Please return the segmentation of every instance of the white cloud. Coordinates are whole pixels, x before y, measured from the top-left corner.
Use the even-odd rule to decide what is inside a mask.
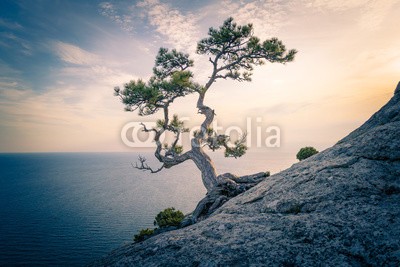
[[[294,64],[288,64],[285,70],[274,66],[255,69],[254,83],[235,83],[231,81],[218,82],[208,96],[207,103],[216,108],[218,115],[226,122],[239,122],[239,116],[265,114],[285,127],[290,124],[293,134],[302,127],[308,127],[309,117],[314,114],[322,123],[312,125],[313,129],[332,125],[332,121],[343,121],[352,114],[351,119],[360,118],[360,112],[354,109],[354,102],[361,101],[359,96],[349,98],[349,102],[338,107],[338,100],[320,103],[319,99],[331,92],[339,96],[356,92],[354,88],[362,88],[354,76],[365,84],[396,80],[396,72],[400,67],[400,56],[398,52],[398,37],[389,28],[371,35],[368,31],[362,32],[359,26],[371,29],[382,26],[386,15],[395,20],[394,12],[389,13],[396,0],[356,0],[342,1],[312,0],[292,1],[270,0],[241,0],[209,1],[196,11],[181,10],[172,0],[141,0],[139,4],[123,2],[103,2],[99,7],[101,13],[130,35],[107,31],[106,27],[101,32],[107,34],[91,40],[99,50],[86,50],[73,44],[56,41],[51,43],[51,50],[65,63],[51,69],[52,84],[41,86],[40,91],[30,90],[23,72],[12,69],[0,61],[0,73],[9,79],[0,79],[0,130],[9,129],[15,144],[25,150],[79,151],[84,150],[107,149],[107,142],[114,148],[118,149],[119,133],[122,124],[131,119],[144,120],[133,113],[124,113],[118,98],[112,96],[114,87],[135,78],[138,74],[146,79],[150,74],[157,46],[165,45],[189,52],[195,60],[196,81],[206,80],[212,69],[207,57],[193,53],[197,41],[207,36],[207,27],[218,26],[229,16],[233,16],[238,24],[253,23],[256,35],[263,39],[274,35],[290,37],[293,46],[301,51]],[[194,95],[176,102],[173,108],[180,114],[190,116],[196,100]],[[0,39],[4,46],[24,48],[17,41],[18,33],[3,32]],[[240,103],[248,103],[254,107],[265,107],[258,110],[250,110]],[[16,142],[15,133],[19,133],[24,140]],[[352,25],[345,30],[350,19],[359,22]],[[274,86],[271,79],[284,80]],[[320,135],[327,140],[334,140],[338,137],[327,137]],[[296,135],[286,139],[299,140]],[[286,22],[295,27],[284,27]],[[3,141],[3,146],[13,142]],[[287,100],[287,104],[282,104],[282,99]],[[326,115],[333,115],[326,121]],[[5,24],[0,18],[0,26]],[[376,107],[371,106],[368,112]],[[96,24],[99,28],[104,25]]]
[[[120,26],[122,29],[130,34],[133,34],[134,30],[133,21],[133,16],[131,15],[119,15],[115,7],[112,3],[108,2],[104,2],[100,4],[101,14],[107,17]]]
[[[158,0],[144,0],[132,6],[125,6],[122,4],[115,5],[109,2],[104,2],[100,4],[100,13],[120,26],[123,30],[127,32],[132,36],[134,35],[137,25],[144,27],[152,26],[159,35],[165,38],[163,40],[174,48],[188,52],[194,52],[199,31],[198,30],[198,19],[201,17],[190,12],[184,13],[173,7],[170,4],[162,3]],[[151,39],[156,39],[156,36]]]
[[[100,4],[102,14],[118,24],[124,29],[132,33],[134,24],[147,20],[149,25],[154,27],[156,32],[162,37],[164,42],[179,50],[194,54],[197,42],[201,36],[201,31],[216,23],[220,25],[223,20],[230,16],[234,17],[235,21],[240,24],[253,23],[256,35],[262,38],[266,38],[275,35],[279,29],[286,21],[284,18],[290,5],[287,1],[279,0],[265,0],[245,1],[225,0],[221,2],[214,2],[203,7],[196,14],[189,11],[184,12],[175,7],[170,4],[164,3],[159,0],[143,0],[135,5],[128,8],[122,9],[121,5],[115,5],[109,2],[104,2]],[[126,15],[128,11],[130,15]]]
[[[131,27],[129,32],[133,34],[133,25],[140,25],[150,30],[149,26],[154,27],[154,31],[149,31],[153,33],[146,36],[154,42],[146,42],[146,46],[136,46],[148,55],[150,51],[149,47],[153,48],[156,41],[156,48],[163,46],[169,46],[180,51],[189,53],[196,62],[196,67],[195,72],[205,72],[199,68],[198,60],[199,56],[195,54],[196,45],[200,35],[199,28],[199,22],[204,14],[195,15],[190,12],[185,13],[180,11],[176,8],[171,6],[170,4],[162,3],[158,0],[144,0],[134,5],[123,8],[122,4],[117,5],[107,2],[103,2],[100,6],[102,14],[120,25],[122,28]],[[129,16],[125,15],[129,12]],[[130,18],[125,20],[122,18]]]
[[[137,6],[143,9],[151,25],[155,27],[158,33],[166,37],[166,42],[170,44],[178,50],[182,50],[188,52],[193,52],[195,49],[196,43],[198,36],[198,29],[197,25],[198,19],[194,14],[189,12],[185,14],[167,4],[164,4],[157,0],[145,0],[138,3]]]
[[[89,66],[80,66],[66,67],[60,70],[59,75],[61,79],[65,79],[69,81],[70,79],[83,81],[86,82],[91,82],[94,87],[94,85],[101,86],[107,86],[112,89],[115,86],[129,81],[136,78],[136,77],[123,71],[116,69],[103,65],[93,65]]]
[[[53,47],[58,56],[64,61],[68,63],[70,63],[78,65],[88,65],[97,63],[99,61],[99,57],[95,54],[89,52],[80,48],[77,46],[71,44],[65,43],[59,41],[55,41]]]
[[[57,41],[53,41],[53,49],[56,53],[64,62],[71,63],[61,68],[56,72],[53,75],[61,85],[66,84],[82,84],[89,83],[92,88],[108,86],[112,89],[114,86],[137,78],[133,75],[128,73],[121,68],[128,68],[125,58],[117,60],[112,58],[104,52],[93,53],[74,45]],[[99,56],[100,53],[103,56]]]
[[[305,2],[307,6],[314,8],[323,12],[329,11],[338,12],[342,12],[352,10],[359,12],[357,20],[359,25],[364,29],[375,30],[379,29],[381,24],[385,18],[385,17],[394,5],[399,3],[398,0],[349,0],[345,1],[337,0],[314,0],[310,1],[306,0]]]
[[[7,131],[12,141],[0,143],[0,148],[9,151],[56,151],[83,150],[87,149],[91,150],[101,144],[100,150],[108,149],[113,150],[119,147],[118,138],[121,125],[121,119],[127,121],[127,117],[134,114],[124,114],[123,107],[119,102],[118,98],[113,97],[113,86],[137,78],[120,69],[122,62],[114,60],[101,57],[71,44],[55,41],[50,44],[53,51],[65,62],[70,63],[52,71],[53,83],[43,86],[39,92],[22,83],[17,79],[21,74],[0,61],[0,72],[4,71],[10,78],[4,79],[0,76],[0,131]],[[15,136],[24,132],[24,140],[20,140]],[[15,80],[10,76],[16,76]]]
[[[287,9],[290,5],[287,1],[275,0],[267,0],[243,1],[225,0],[221,2],[220,14],[225,17],[232,16],[238,24],[242,24],[253,23],[255,34],[261,38],[267,38],[277,34],[280,27],[282,27],[285,22],[285,16],[287,13]]]
[[[95,150],[97,146],[99,150],[109,150],[121,149],[118,140],[121,121],[127,121],[133,114],[123,113],[123,107],[117,98],[113,96],[113,87],[117,84],[128,81],[135,77],[106,66],[95,65],[93,66],[72,66],[62,69],[57,73],[53,74],[57,82],[45,88],[40,93],[29,89],[20,90],[18,82],[0,82],[0,115],[2,119],[0,123],[0,129],[11,132],[16,131],[11,135],[25,133],[22,141],[13,136],[14,148],[7,143],[0,143],[0,148],[12,151],[60,151]]]

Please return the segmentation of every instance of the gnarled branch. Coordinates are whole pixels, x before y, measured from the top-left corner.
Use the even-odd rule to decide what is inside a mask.
[[[146,162],[146,158],[142,157],[144,156],[140,156],[138,157],[139,165],[137,161],[134,166],[131,162],[131,164],[133,168],[138,169],[144,171],[150,171],[152,173],[156,173],[160,171],[164,168],[164,163],[160,168],[153,170]]]

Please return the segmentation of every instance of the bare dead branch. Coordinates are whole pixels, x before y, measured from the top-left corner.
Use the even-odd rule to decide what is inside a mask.
[[[159,168],[155,170],[150,167],[146,162],[146,158],[142,156],[140,156],[138,157],[139,165],[137,161],[134,166],[131,162],[131,164],[133,168],[138,169],[144,171],[150,171],[152,173],[156,173],[160,171],[164,168],[164,164]]]

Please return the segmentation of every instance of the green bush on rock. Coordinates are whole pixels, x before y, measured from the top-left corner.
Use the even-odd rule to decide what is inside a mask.
[[[182,221],[184,218],[184,214],[180,211],[172,207],[173,208],[168,208],[158,214],[155,219],[154,224],[156,226],[163,228],[171,226],[179,226]]]
[[[318,153],[320,153],[313,147],[302,147],[298,153],[297,152],[296,158],[301,161]]]
[[[179,210],[175,210],[175,208],[171,207],[171,208],[164,209],[166,210],[160,212],[155,218],[154,225],[160,227],[158,228],[152,229],[146,228],[148,229],[141,229],[138,234],[134,235],[134,241],[136,242],[140,242],[145,240],[154,235],[156,235],[166,231],[169,231],[177,228],[181,225],[180,224],[184,218],[184,214],[180,211]],[[176,228],[171,229],[167,227],[174,227]]]
[[[139,242],[144,240],[148,238],[152,235],[154,234],[154,229],[150,229],[148,228],[146,229],[141,229],[137,235],[134,235],[134,240],[135,242]]]

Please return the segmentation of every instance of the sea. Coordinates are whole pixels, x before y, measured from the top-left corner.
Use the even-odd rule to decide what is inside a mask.
[[[154,217],[165,208],[173,207],[185,213],[193,211],[199,200],[203,198],[206,192],[201,180],[201,176],[195,165],[189,161],[169,169],[153,174],[133,168],[139,152],[125,153],[30,153],[0,154],[0,266],[83,266],[103,256],[122,245],[133,241],[133,237],[141,228],[153,228]],[[226,159],[220,154],[212,154],[218,173],[230,172],[240,175],[250,174],[263,171],[277,172],[291,166],[296,161],[293,154],[269,152],[251,152],[239,159]],[[151,152],[143,152],[139,154],[147,158],[150,165],[159,166]]]

